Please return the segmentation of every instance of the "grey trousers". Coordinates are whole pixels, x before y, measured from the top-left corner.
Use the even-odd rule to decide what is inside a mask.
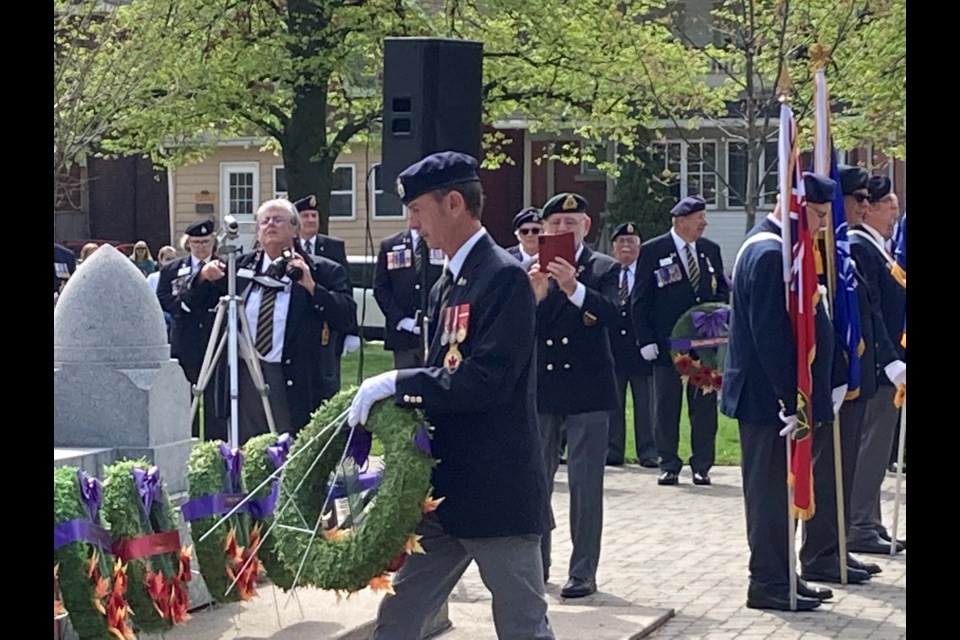
[[[880,492],[889,462],[889,453],[894,437],[899,410],[893,403],[896,390],[891,386],[884,385],[879,388],[876,394],[868,403],[863,424],[856,471],[851,499],[849,535],[850,540],[871,539],[877,534],[885,531],[881,522],[880,507]]]
[[[476,561],[484,584],[493,596],[492,605],[495,628],[499,640],[555,640],[548,620],[540,558],[538,553],[539,535],[530,535],[469,539],[455,538],[446,534],[435,514],[428,514],[416,530],[423,537],[420,541],[426,553],[410,555],[393,580],[394,596],[388,596],[381,600],[373,640],[419,640],[425,623],[444,603],[471,561]]]
[[[559,463],[561,435],[566,432],[568,451],[567,464],[570,501],[570,527],[573,549],[569,566],[569,577],[585,580],[595,580],[600,556],[603,514],[603,481],[608,444],[609,412],[605,411],[562,416],[539,413],[538,420],[547,471],[548,493],[552,499],[555,476]],[[542,537],[541,544],[543,566],[546,571],[551,565],[552,534],[548,532]],[[551,506],[550,515],[551,528],[556,525]]]
[[[241,446],[252,437],[270,432],[261,397],[244,359],[238,359],[242,363],[238,370],[238,428],[240,441],[237,446]],[[269,387],[269,398],[275,426],[278,434],[290,432],[292,428],[301,429],[304,425],[292,426],[286,392],[286,381],[281,364],[261,361],[259,363],[265,382]]]

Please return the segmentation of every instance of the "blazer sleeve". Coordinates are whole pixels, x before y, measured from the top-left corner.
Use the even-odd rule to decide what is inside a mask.
[[[172,289],[172,282],[176,272],[174,267],[179,268],[180,262],[179,260],[168,265],[161,269],[158,283],[156,293],[161,306],[164,311],[174,316],[179,316],[180,312],[180,302],[173,296]]]
[[[651,250],[641,250],[641,255],[637,265],[635,277],[635,285],[631,295],[631,315],[638,346],[642,347],[656,342],[654,327],[653,315],[656,291],[652,275],[654,270],[655,259]]]
[[[505,268],[495,275],[487,291],[496,293],[482,297],[471,304],[471,324],[475,323],[472,314],[477,313],[475,339],[470,354],[464,358],[457,370],[451,374],[443,367],[430,367],[402,370],[397,373],[395,403],[407,406],[415,406],[436,414],[488,411],[502,400],[517,383],[530,360],[535,336],[534,297],[528,278],[521,269]],[[418,398],[418,402],[412,404],[403,399],[412,396]]]
[[[344,331],[356,324],[356,304],[348,280],[346,270],[337,262],[330,260],[325,263],[319,264],[315,263],[312,267],[315,284],[313,295],[314,308],[319,313],[332,329],[339,331]],[[321,286],[320,282],[326,283]]]
[[[618,326],[620,320],[620,316],[617,298],[619,288],[618,275],[619,269],[617,265],[613,264],[602,273],[596,289],[585,285],[586,293],[581,312],[585,313],[589,312],[597,318],[599,324],[612,328]]]

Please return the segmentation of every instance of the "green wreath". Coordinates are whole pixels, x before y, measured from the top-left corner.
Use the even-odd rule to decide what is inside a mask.
[[[62,604],[68,613],[72,627],[81,640],[133,640],[134,636],[127,617],[131,611],[126,600],[127,578],[124,566],[110,555],[111,541],[109,534],[103,529],[100,515],[101,493],[99,481],[74,467],[54,467],[54,557],[55,573],[62,598]]]
[[[295,572],[302,567],[297,584],[351,593],[367,587],[392,591],[386,573],[397,569],[408,553],[422,552],[415,530],[425,512],[433,511],[439,502],[430,496],[430,476],[435,462],[429,453],[429,428],[421,412],[397,407],[390,399],[378,402],[372,408],[365,430],[380,439],[384,450],[384,469],[375,500],[355,529],[328,529],[315,538],[312,534],[327,496],[330,477],[340,460],[348,441],[349,429],[344,427],[320,455],[330,438],[314,437],[347,410],[356,391],[355,387],[340,392],[319,409],[294,441],[282,476],[274,548],[287,570]],[[290,495],[299,509],[287,509],[283,506]]]
[[[259,500],[269,500],[275,508],[278,495],[280,479],[274,480],[257,491],[253,491],[266,481],[283,461],[288,453],[289,441],[285,434],[279,437],[271,433],[252,437],[243,447],[244,461],[242,471],[245,486],[250,488],[252,498]],[[286,591],[292,587],[294,575],[283,564],[270,541],[266,540],[261,546],[257,554],[267,575],[275,585]],[[260,525],[260,530],[264,532],[269,531],[274,520],[272,507],[258,519],[251,512],[251,518]]]
[[[729,331],[729,304],[712,302],[694,306],[679,317],[670,336],[670,356],[675,368],[684,381],[706,393],[720,390],[722,385],[722,373]]]
[[[255,587],[260,564],[254,554],[259,541],[259,527],[250,527],[249,516],[241,509],[231,515],[228,522],[220,524],[212,534],[200,541],[242,497],[244,489],[241,473],[242,453],[230,449],[221,441],[206,441],[193,446],[188,464],[188,481],[189,501],[180,507],[184,519],[189,522],[198,568],[212,598],[218,603],[232,602],[251,599],[256,593]]]
[[[158,471],[144,460],[118,462],[106,468],[103,497],[104,514],[110,525],[115,554],[127,563],[129,602],[137,613],[134,626],[140,631],[151,633],[163,632],[187,619],[188,599],[186,582],[190,579],[189,554],[181,548],[177,517],[160,480]]]

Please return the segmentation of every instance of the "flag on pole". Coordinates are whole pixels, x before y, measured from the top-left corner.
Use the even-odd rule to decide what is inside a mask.
[[[811,365],[815,356],[815,328],[814,311],[819,295],[811,229],[806,221],[804,183],[796,144],[797,136],[796,126],[791,109],[784,102],[780,111],[779,160],[781,191],[781,210],[789,210],[789,223],[782,224],[784,240],[784,277],[787,289],[787,307],[794,335],[796,350],[797,409],[798,427],[791,439],[791,465],[788,471],[788,482],[793,488],[793,503],[791,507],[796,518],[806,520],[812,517],[815,509],[813,492],[811,411],[812,380]]]
[[[864,349],[860,324],[859,308],[845,216],[842,190],[837,188],[832,205],[832,233],[833,269],[836,274],[827,274],[834,279],[832,304],[834,328],[841,340],[848,367],[848,387],[846,399],[853,399],[859,396],[861,376],[860,358]],[[815,156],[815,172],[820,175],[827,175],[840,186],[840,180],[836,152],[833,146],[830,125],[829,104],[825,73],[822,67],[816,70],[814,84]]]

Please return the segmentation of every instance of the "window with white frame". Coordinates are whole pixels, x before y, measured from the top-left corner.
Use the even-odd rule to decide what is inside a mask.
[[[729,208],[743,208],[747,190],[747,148],[745,142],[727,141],[727,202]],[[775,204],[779,189],[778,178],[778,142],[775,140],[766,142],[761,150],[758,165],[757,179],[760,181],[757,193],[757,206],[771,206]]]
[[[330,218],[354,218],[356,207],[356,194],[353,164],[339,164],[334,166],[333,179],[330,197],[330,209],[329,214]]]
[[[590,160],[587,158],[581,158],[580,175],[592,177],[605,177],[605,172],[598,166],[602,163],[607,162],[607,144],[603,143],[598,143],[582,142],[582,147],[586,155],[592,156],[595,160]]]
[[[381,165],[374,168],[374,195],[373,218],[402,218],[404,215],[403,205],[400,199],[392,188],[385,190],[382,183],[381,172]]]
[[[273,199],[283,199],[288,197],[288,191],[284,168],[283,165],[274,165],[273,170]]]
[[[653,144],[653,156],[662,181],[669,185],[674,196],[680,198],[695,195],[701,196],[709,208],[717,207],[717,141],[670,141]]]
[[[241,219],[252,219],[259,205],[259,163],[221,163],[220,168],[221,196],[221,207],[222,215],[232,215],[237,216]]]

